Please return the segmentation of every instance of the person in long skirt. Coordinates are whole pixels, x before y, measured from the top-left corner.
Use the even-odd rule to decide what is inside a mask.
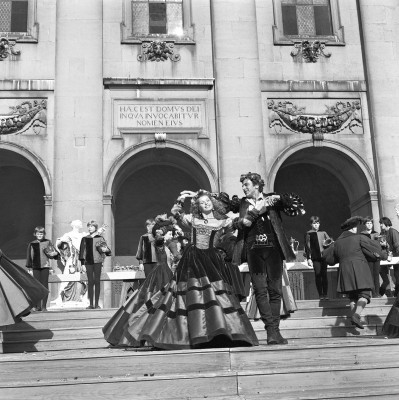
[[[171,280],[173,274],[172,269],[174,265],[174,260],[177,255],[171,252],[176,250],[173,245],[169,246],[173,237],[171,224],[169,224],[169,230],[165,227],[165,232],[163,236],[158,235],[154,242],[154,246],[156,266],[151,269],[145,280],[138,289],[135,290],[118,310],[111,318],[103,328],[104,338],[112,345],[131,345],[130,338],[125,336],[126,330],[129,322],[129,318],[137,312],[147,301],[151,299],[152,295],[158,291]],[[135,344],[140,345],[140,343]]]
[[[190,214],[183,213],[183,202],[185,198],[193,196],[194,192],[184,192],[178,199],[178,203],[173,207],[172,212],[184,226],[191,228],[192,243],[186,248],[171,280],[136,312],[130,316],[124,335],[127,345],[137,346],[145,342],[157,348],[166,349],[179,349],[205,347],[225,347],[241,345],[258,345],[258,341],[250,322],[233,291],[225,273],[226,269],[222,258],[215,249],[214,244],[219,242],[219,237],[233,224],[231,220],[214,209],[217,203],[210,193],[201,190],[194,197]]]
[[[21,317],[28,315],[33,308],[48,296],[49,291],[23,268],[11,261],[0,249],[0,326],[10,325],[21,321]]]

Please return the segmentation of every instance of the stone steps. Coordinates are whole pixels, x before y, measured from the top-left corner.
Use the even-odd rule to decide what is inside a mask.
[[[385,339],[378,334],[393,301],[378,298],[367,307],[362,318],[365,324],[364,331],[352,327],[348,317],[348,303],[346,299],[336,299],[320,307],[319,301],[298,301],[299,310],[281,323],[281,332],[289,341],[289,345],[268,346],[262,321],[252,322],[261,346],[246,348],[168,351],[155,351],[149,347],[137,349],[127,348],[109,348],[101,329],[117,309],[91,310],[52,311],[45,313],[32,313],[20,323],[7,327],[0,332],[0,349],[3,353],[0,358],[0,398],[9,399],[32,398],[46,398],[83,399],[103,398],[124,399],[197,399],[232,400],[289,399],[392,398],[399,397],[399,339]]]
[[[0,378],[0,397],[9,399],[42,397],[51,398],[62,392],[62,398],[103,398],[125,399],[134,394],[134,399],[163,399],[204,398],[276,399],[313,398],[349,398],[363,396],[385,396],[399,393],[397,378],[399,371],[399,342],[395,340],[375,340],[357,341],[346,347],[337,342],[326,348],[324,342],[314,338],[312,345],[300,344],[285,346],[262,346],[250,348],[144,352],[128,351],[121,349],[105,349],[96,354],[92,352],[88,355],[86,351],[60,352],[35,356],[31,354],[14,355],[2,360],[3,373]]]

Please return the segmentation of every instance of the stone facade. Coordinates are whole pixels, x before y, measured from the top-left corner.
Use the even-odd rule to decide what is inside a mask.
[[[29,34],[17,38],[14,48],[21,54],[10,54],[0,62],[0,109],[2,121],[0,136],[0,181],[3,199],[7,199],[16,179],[24,179],[29,183],[13,195],[15,200],[2,209],[10,230],[2,234],[0,246],[19,260],[35,225],[45,225],[48,237],[55,238],[68,231],[70,221],[95,219],[108,225],[106,236],[121,264],[134,259],[135,247],[145,219],[168,209],[180,190],[203,188],[241,194],[239,175],[247,171],[260,172],[266,179],[266,191],[297,191],[304,197],[308,215],[299,219],[287,221],[287,234],[300,240],[308,226],[308,216],[321,215],[323,228],[337,237],[341,220],[353,214],[372,215],[377,224],[380,215],[388,216],[396,223],[394,207],[399,198],[397,167],[395,123],[399,116],[399,4],[392,0],[330,0],[333,35],[317,44],[313,38],[287,39],[282,26],[282,0],[183,0],[183,30],[178,36],[135,37],[132,33],[132,2],[128,0],[29,0]],[[109,258],[105,267],[110,270],[113,261]],[[37,199],[30,202],[29,193]]]

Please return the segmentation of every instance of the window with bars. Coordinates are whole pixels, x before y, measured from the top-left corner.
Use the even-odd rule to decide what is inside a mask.
[[[132,35],[135,36],[165,35],[170,36],[183,36],[183,0],[132,0]]]
[[[319,36],[328,36],[332,35],[332,26],[330,6],[329,0],[282,0],[281,5],[282,9],[283,27],[284,34],[288,36],[310,37]]]
[[[19,33],[26,33],[28,30],[28,14],[29,4],[28,0],[0,0],[0,32]]]
[[[339,9],[337,0],[273,0],[274,10],[275,24],[273,28],[275,44],[288,44],[296,40],[312,39],[325,41],[329,44],[344,45],[343,28],[340,22]]]

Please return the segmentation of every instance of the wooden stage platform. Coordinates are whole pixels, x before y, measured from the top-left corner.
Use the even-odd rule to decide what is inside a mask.
[[[260,322],[254,322],[254,327],[261,343],[260,347],[170,351],[157,351],[149,349],[126,349],[110,348],[103,338],[101,328],[116,309],[90,310],[65,310],[31,314],[20,323],[0,329],[0,391],[0,399],[164,399],[253,400],[264,399],[399,399],[399,339],[387,339],[380,335],[381,327],[394,299],[373,299],[363,317],[365,329],[359,330],[352,327],[348,318],[348,302],[344,299],[326,301],[312,300],[298,301],[299,310],[281,324],[282,334],[290,340],[287,346],[267,346],[265,332]]]

